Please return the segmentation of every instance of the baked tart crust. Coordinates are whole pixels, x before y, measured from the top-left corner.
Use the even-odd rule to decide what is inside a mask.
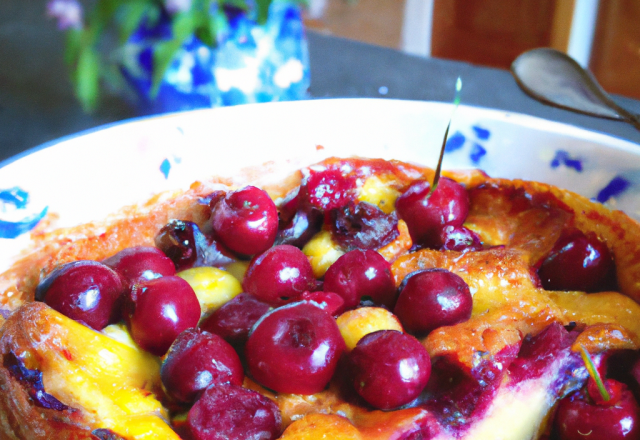
[[[398,237],[378,250],[392,265],[394,279],[398,287],[407,275],[419,269],[444,268],[464,278],[473,293],[473,311],[469,321],[437,329],[420,340],[433,360],[453,363],[471,372],[478,364],[478,353],[495,359],[538,336],[555,323],[563,326],[577,322],[582,332],[543,374],[527,382],[505,375],[481,414],[486,420],[500,411],[495,402],[507,402],[512,389],[546,385],[572,362],[571,357],[581,345],[596,354],[610,350],[636,350],[640,341],[640,225],[621,211],[612,211],[577,194],[542,183],[491,178],[478,170],[443,173],[465,186],[471,202],[465,226],[479,234],[485,246],[484,250],[464,252],[426,249],[411,251],[412,243],[405,223],[400,220]],[[161,194],[138,206],[127,207],[104,221],[58,230],[33,232],[33,244],[11,268],[0,275],[0,307],[7,318],[0,329],[0,345],[4,358],[0,371],[0,438],[23,439],[56,438],[64,439],[97,438],[104,433],[94,431],[110,424],[127,433],[137,432],[132,420],[144,418],[145,426],[161,426],[157,432],[178,438],[168,427],[169,411],[162,404],[158,359],[126,344],[107,343],[107,348],[121,364],[138,368],[111,391],[88,383],[86,389],[95,389],[96,402],[117,392],[122,400],[110,411],[85,407],[83,398],[64,392],[65,378],[56,377],[63,368],[55,363],[67,363],[71,370],[77,355],[63,350],[76,350],[78,341],[89,336],[68,335],[96,333],[96,345],[106,337],[62,316],[34,298],[35,288],[46,275],[64,263],[80,260],[103,260],[130,246],[153,246],[156,235],[172,218],[194,222],[206,233],[209,229],[210,210],[207,198],[215,189],[232,189],[230,181],[218,178],[195,183],[186,191]],[[353,439],[392,439],[422,430],[435,438],[451,438],[426,404],[390,411],[379,411],[345,398],[339,379],[334,379],[326,390],[311,396],[275,394],[246,377],[244,387],[256,390],[275,401],[283,414],[283,439],[326,438]],[[619,291],[595,293],[548,291],[541,288],[535,277],[535,268],[567,227],[596,235],[613,254]],[[384,211],[391,211],[394,200],[416,179],[432,180],[433,170],[397,161],[330,158],[313,167],[347,167],[357,174],[360,200],[372,202]],[[63,409],[50,409],[32,397],[33,385],[26,384],[17,371],[41,371],[43,392],[62,404]],[[538,396],[540,412],[528,420],[533,438],[545,432],[547,417],[555,401],[551,393]],[[283,183],[265,188],[273,200],[280,201],[300,184],[305,175],[297,171]],[[479,419],[455,435],[482,438],[491,426]],[[91,370],[90,361],[85,359],[78,370]]]

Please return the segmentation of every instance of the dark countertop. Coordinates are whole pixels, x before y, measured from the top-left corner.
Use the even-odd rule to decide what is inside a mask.
[[[508,71],[476,66],[466,63],[439,59],[414,57],[392,50],[309,32],[308,36],[311,62],[311,98],[368,97],[451,102],[456,78],[461,75],[463,81],[462,104],[492,108],[527,114],[607,133],[640,144],[640,133],[628,124],[594,118],[543,105],[525,95],[518,87]],[[83,112],[73,96],[63,58],[64,35],[57,31],[55,23],[44,15],[46,0],[1,0],[0,5],[0,161],[40,144],[65,135],[135,116],[134,112],[116,97],[107,98],[98,112],[90,116]],[[640,101],[619,97],[614,97],[620,104],[640,114]],[[381,87],[386,88],[387,94],[380,94]]]

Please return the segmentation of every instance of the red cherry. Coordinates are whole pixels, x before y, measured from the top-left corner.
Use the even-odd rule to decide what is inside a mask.
[[[416,334],[425,334],[441,326],[456,324],[468,320],[471,315],[473,302],[468,285],[461,277],[444,269],[428,269],[415,272],[409,275],[402,288],[393,312],[398,316],[404,328]]]
[[[449,250],[462,252],[471,251],[478,251],[483,249],[483,247],[479,236],[473,231],[463,226],[446,225],[441,231],[440,236],[440,241],[442,244],[441,250]]]
[[[279,228],[275,243],[278,245],[287,244],[302,248],[320,229],[324,221],[324,216],[321,210],[311,205],[300,193],[300,187],[298,191],[292,196],[285,200],[279,208]]]
[[[162,365],[161,372],[162,382],[169,395],[177,401],[186,404],[195,401],[198,394],[211,385],[227,383],[240,386],[243,382],[244,374],[243,367],[237,354],[233,348],[219,336],[195,328],[191,328],[184,331],[179,335],[170,348]]]
[[[221,190],[217,190],[206,196],[199,201],[202,203],[207,203],[210,209],[214,209],[218,202],[224,198],[226,194],[226,192]]]
[[[462,226],[467,216],[469,209],[469,198],[464,186],[448,178],[441,178],[435,191],[429,196],[431,184],[426,181],[417,181],[411,184],[407,190],[396,200],[396,209],[400,218],[406,222],[414,244],[432,248],[440,248],[443,244],[440,237],[442,228],[447,225]]]
[[[340,356],[345,348],[345,344],[335,321],[330,315],[318,307],[306,302],[300,302],[280,307],[262,318],[252,332],[246,346],[246,354],[249,371],[253,378],[265,386],[278,392],[300,394],[314,394],[324,389],[334,373]]]
[[[130,291],[125,314],[125,318],[134,341],[143,349],[155,355],[160,356],[164,355],[175,339],[181,332],[198,324],[201,312],[200,306],[194,291],[186,281],[176,276],[167,276],[160,278],[144,281],[134,285]]]
[[[599,240],[595,234],[591,233],[586,234],[578,230],[571,230],[560,237],[549,254],[543,261],[538,271],[539,276],[544,289],[553,290],[596,292],[612,287],[615,283],[615,267],[612,256],[605,243]]]
[[[640,398],[640,394],[638,391],[640,388],[640,357],[636,360],[635,360],[628,373],[630,377],[628,378],[628,382],[635,392],[636,398]]]
[[[223,305],[201,323],[200,328],[220,336],[230,343],[236,346],[244,346],[249,335],[251,329],[258,320],[272,308],[269,304],[258,299],[252,295],[247,293],[241,293]]]
[[[78,261],[68,263],[52,271],[36,288],[35,297],[69,318],[79,321],[96,330],[101,330],[110,323],[117,322],[120,318],[121,301],[125,288],[123,280],[119,274],[105,264],[94,261]]]
[[[577,391],[560,401],[555,419],[555,427],[560,440],[601,440],[640,439],[640,409],[631,392],[623,385],[619,400],[615,405],[609,406],[593,404],[588,400],[586,389]]]
[[[315,207],[324,210],[329,210],[343,207],[350,201],[354,199],[355,179],[351,177],[344,176],[340,170],[334,169],[326,169],[319,171],[310,168],[309,174],[304,185],[310,204]]]
[[[356,390],[368,403],[377,408],[386,410],[393,409],[408,403],[417,398],[425,387],[429,379],[431,371],[431,364],[429,356],[426,350],[418,340],[411,336],[395,330],[382,330],[365,335],[348,356],[353,368],[353,383]]]
[[[609,395],[609,400],[604,400],[604,399],[595,380],[590,376],[587,383],[587,391],[589,396],[594,403],[598,405],[609,406],[615,405],[622,398],[622,392],[626,387],[622,383],[612,379],[604,379],[603,383]]]
[[[152,279],[164,276],[170,276],[175,275],[175,264],[162,251],[154,247],[145,247],[144,246],[127,248],[123,250],[103,261],[103,263],[114,269],[130,281],[135,281],[139,279]]]
[[[396,288],[391,272],[391,266],[379,253],[373,250],[353,250],[343,255],[330,266],[325,275],[323,290],[336,293],[344,299],[344,309],[350,309],[355,307],[360,303],[361,297],[369,297],[376,304],[380,304],[392,307],[396,298]]]
[[[266,192],[253,186],[248,186],[228,194],[216,204],[213,210],[211,220],[217,238],[232,251],[245,255],[252,255],[265,251],[274,244],[278,228],[278,213],[274,203]]]
[[[243,285],[244,290],[262,300],[275,305],[280,305],[286,302],[298,299],[302,293],[314,287],[315,280],[310,262],[304,253],[299,249],[290,245],[279,245],[271,248],[254,258],[250,264],[244,278]]]
[[[312,301],[314,302],[327,313],[335,317],[342,313],[344,310],[344,299],[339,295],[332,292],[316,291],[314,292],[304,292],[301,298],[306,301]]]
[[[389,214],[385,213],[375,205],[366,202],[354,203],[350,202],[342,208],[331,211],[333,237],[340,246],[347,249],[377,249],[390,243],[399,235],[397,226],[398,222],[395,212]]]
[[[280,436],[282,419],[278,406],[271,400],[255,391],[238,386],[229,384],[212,386],[207,389],[189,411],[187,423],[192,440],[243,440],[247,439],[274,440]]]
[[[198,258],[199,248],[203,247],[204,236],[195,223],[178,220],[171,220],[168,224],[163,227],[155,238],[155,245],[173,261],[177,270],[183,270],[193,267]]]
[[[222,267],[236,261],[231,252],[220,243],[210,238],[207,238],[200,230],[197,224],[192,222],[177,220],[171,220],[168,224],[163,227],[155,238],[155,245],[174,262],[176,269],[180,271],[194,267],[207,266]]]

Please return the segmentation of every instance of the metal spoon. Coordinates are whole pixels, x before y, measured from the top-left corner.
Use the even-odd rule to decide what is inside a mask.
[[[524,52],[511,64],[511,71],[519,86],[527,93],[534,98],[548,104],[573,111],[603,118],[625,121],[633,125],[636,129],[640,130],[640,115],[635,115],[617,105],[599,84],[591,73],[583,68],[574,60],[563,52],[548,48],[540,48]]]

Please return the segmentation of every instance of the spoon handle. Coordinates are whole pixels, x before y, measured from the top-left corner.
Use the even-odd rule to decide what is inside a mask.
[[[616,104],[614,104],[616,108],[617,111],[623,119],[624,120],[632,125],[638,130],[640,131],[640,115],[638,114],[634,114],[621,107]]]

